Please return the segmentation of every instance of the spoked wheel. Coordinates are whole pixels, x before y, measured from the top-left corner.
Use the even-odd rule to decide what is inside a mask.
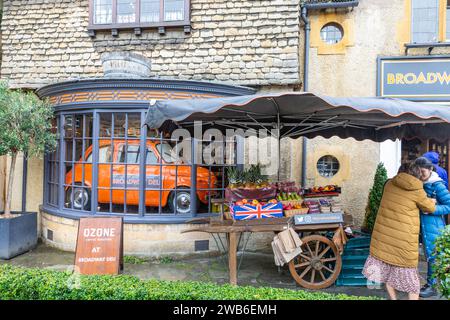
[[[329,239],[320,235],[311,235],[301,239],[303,243],[301,247],[303,252],[289,262],[289,267],[290,273],[299,285],[308,289],[320,289],[329,287],[335,282],[341,270],[342,264],[342,260],[338,250],[334,243]]]

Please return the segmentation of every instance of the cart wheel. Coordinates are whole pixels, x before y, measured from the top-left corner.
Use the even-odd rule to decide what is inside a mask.
[[[301,239],[303,243],[301,247],[303,252],[289,262],[289,267],[290,273],[294,279],[299,285],[308,289],[322,289],[331,286],[336,280],[341,270],[342,264],[342,260],[337,248],[333,242],[324,236],[316,235],[311,235]]]

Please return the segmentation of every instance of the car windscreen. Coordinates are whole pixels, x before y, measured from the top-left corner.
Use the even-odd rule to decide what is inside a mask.
[[[160,143],[156,145],[156,147],[158,151],[161,155],[163,159],[166,163],[173,163],[179,161],[179,159],[173,150],[169,143],[165,142],[161,143],[163,144]]]

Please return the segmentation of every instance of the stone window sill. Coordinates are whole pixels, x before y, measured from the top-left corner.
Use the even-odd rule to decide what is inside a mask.
[[[143,29],[157,29],[159,34],[165,34],[167,28],[183,28],[185,34],[191,34],[191,27],[189,21],[177,21],[175,22],[167,22],[163,24],[145,24],[109,25],[92,25],[92,24],[88,26],[88,33],[90,37],[95,37],[97,32],[110,31],[112,36],[118,36],[119,31],[129,30],[133,30],[136,35],[141,35]]]
[[[407,56],[409,48],[410,49],[417,48],[428,48],[428,54],[431,54],[431,51],[436,47],[450,47],[450,41],[448,42],[444,42],[424,43],[407,43],[403,46],[405,46],[405,53]]]

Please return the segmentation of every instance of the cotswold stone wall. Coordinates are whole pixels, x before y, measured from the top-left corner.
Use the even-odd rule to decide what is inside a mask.
[[[165,35],[161,35],[154,29],[144,30],[140,36],[136,35],[131,31],[119,31],[118,37],[113,37],[110,31],[98,32],[92,39],[87,32],[89,16],[88,0],[16,0],[4,2],[1,32],[3,59],[1,70],[1,77],[10,79],[10,86],[34,88],[59,81],[80,78],[102,76],[101,55],[106,52],[121,51],[140,53],[151,60],[153,76],[200,80],[220,81],[243,85],[283,85],[299,83],[299,0],[290,0],[255,1],[249,0],[191,0],[191,34],[186,34],[180,29],[167,29]]]

